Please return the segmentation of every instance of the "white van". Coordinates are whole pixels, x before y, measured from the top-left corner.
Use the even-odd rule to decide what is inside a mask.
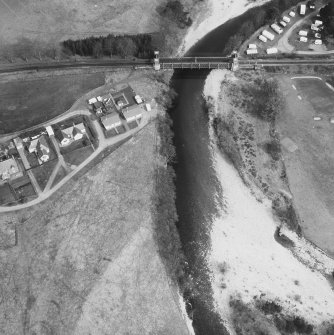
[[[276,54],[278,51],[278,49],[276,48],[269,48],[266,50],[267,54]]]
[[[258,53],[257,49],[250,49],[246,50],[247,55],[257,54]]]

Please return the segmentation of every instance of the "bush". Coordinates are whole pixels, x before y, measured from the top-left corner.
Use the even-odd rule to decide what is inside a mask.
[[[176,22],[179,28],[183,28],[188,27],[192,24],[192,22],[191,18],[189,18],[188,14],[189,13],[184,11],[184,7],[183,6],[180,2],[179,0],[171,0],[167,2],[165,6],[158,7],[157,12],[162,16],[172,21]]]

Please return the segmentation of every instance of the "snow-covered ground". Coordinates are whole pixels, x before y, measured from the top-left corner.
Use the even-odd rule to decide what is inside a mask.
[[[207,13],[200,13],[192,26],[190,27],[184,40],[178,51],[178,54],[181,55],[185,53],[198,41],[211,31],[231,19],[242,14],[247,10],[255,6],[259,6],[269,1],[270,0],[258,0],[253,2],[249,2],[249,0],[207,0]]]
[[[334,262],[323,253],[303,239],[299,239],[297,235],[289,232],[285,232],[296,244],[295,253],[304,261],[301,262],[288,250],[275,241],[274,236],[276,225],[269,201],[261,203],[257,201],[242,181],[236,169],[222,156],[214,142],[213,132],[211,128],[212,140],[212,148],[217,175],[222,185],[224,197],[224,206],[219,215],[214,221],[211,235],[212,243],[212,248],[209,258],[210,267],[214,275],[213,280],[214,297],[219,311],[228,324],[229,306],[229,297],[239,295],[245,303],[251,302],[254,296],[261,296],[279,302],[287,314],[302,316],[309,322],[318,325],[324,321],[334,320],[334,292],[329,283],[321,273],[330,273],[334,267]],[[221,81],[227,73],[222,70],[213,70],[207,79],[204,90],[204,96],[213,98],[216,103],[219,95]],[[222,264],[226,270],[224,274],[218,269]],[[316,268],[312,270],[307,263]],[[222,283],[226,284],[226,288],[222,288]]]

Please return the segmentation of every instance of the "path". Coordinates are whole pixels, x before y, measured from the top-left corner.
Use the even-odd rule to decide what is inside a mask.
[[[310,18],[311,16],[315,14],[315,12],[312,12],[310,13],[300,20],[294,23],[283,35],[278,41],[277,47],[279,51],[286,53],[292,53],[295,48],[295,47],[290,44],[289,41],[288,41],[293,31],[299,26],[306,20]]]

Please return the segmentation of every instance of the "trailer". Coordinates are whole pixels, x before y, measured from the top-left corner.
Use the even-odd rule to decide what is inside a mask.
[[[281,28],[276,24],[273,24],[270,26],[272,30],[274,30],[277,34],[281,34],[283,33],[283,29]]]
[[[257,49],[257,48],[256,44],[249,44],[248,47],[250,49]]]
[[[304,30],[302,30],[298,32],[298,35],[303,36],[305,36],[305,38],[308,34],[308,32]]]
[[[285,16],[283,18],[283,22],[284,20],[287,24],[288,23],[291,21],[289,17]]]
[[[246,51],[247,55],[251,55],[256,54],[258,53],[257,49],[249,49],[247,50]]]
[[[306,5],[305,4],[301,4],[300,7],[300,15],[305,15],[306,11]]]
[[[262,35],[268,39],[272,41],[274,40],[275,36],[275,35],[267,31],[268,30],[263,30]]]
[[[278,49],[276,48],[268,48],[266,51],[267,54],[274,54],[278,53]]]
[[[260,36],[259,34],[258,39],[265,43],[267,42],[267,38],[265,36],[261,35]]]

